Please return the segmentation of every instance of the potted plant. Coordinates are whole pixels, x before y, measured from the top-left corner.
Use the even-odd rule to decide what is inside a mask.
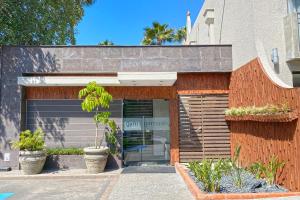
[[[90,82],[87,86],[79,91],[79,98],[83,100],[81,106],[83,111],[91,112],[95,112],[94,121],[96,126],[94,146],[84,148],[84,156],[87,168],[87,173],[98,173],[103,172],[107,162],[107,158],[109,153],[114,154],[116,153],[117,145],[117,136],[116,138],[117,131],[117,127],[115,122],[109,118],[111,113],[102,110],[108,109],[111,101],[112,101],[112,97],[104,88],[100,86],[95,82]],[[100,125],[105,125],[105,131],[99,136],[99,131]]]
[[[20,150],[19,155],[19,160],[21,168],[24,174],[29,175],[33,174],[37,174],[41,172],[43,168],[46,159],[46,155],[44,137],[43,139],[44,134],[42,130],[39,128],[33,132],[29,131],[31,130],[26,130],[20,133],[20,137],[18,141],[14,141],[11,146],[15,149],[19,149]]]

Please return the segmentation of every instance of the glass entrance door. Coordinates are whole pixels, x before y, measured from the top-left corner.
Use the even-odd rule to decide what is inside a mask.
[[[123,113],[123,153],[124,165],[132,165],[155,164],[168,164],[170,157],[169,153],[170,149],[170,144],[169,107],[169,102],[166,100],[124,100]]]

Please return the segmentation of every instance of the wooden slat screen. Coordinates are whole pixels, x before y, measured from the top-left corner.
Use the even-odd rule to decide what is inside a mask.
[[[224,117],[225,117],[224,112],[226,108],[228,108],[228,94],[215,94],[213,95],[179,95],[179,122],[180,140],[179,139],[180,146],[180,162],[187,162],[195,160],[200,160],[204,158],[225,158],[230,157],[230,134],[229,129]]]

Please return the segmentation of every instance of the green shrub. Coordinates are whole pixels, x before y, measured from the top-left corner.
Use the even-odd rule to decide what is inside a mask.
[[[268,163],[264,164],[260,162],[255,162],[247,169],[252,173],[258,178],[266,178],[268,184],[275,184],[276,180],[276,175],[277,177],[278,170],[283,168],[285,164],[284,162],[280,162],[277,157],[273,155],[270,159]]]
[[[50,148],[48,149],[47,150],[47,155],[83,155],[84,153],[83,149],[81,148]]]
[[[29,131],[31,130],[26,130],[20,133],[20,137],[18,141],[16,141],[12,142],[12,147],[15,149],[17,149],[29,151],[37,151],[42,150],[45,148],[45,144],[43,136],[44,136],[43,130],[39,128],[33,132]]]
[[[286,102],[285,104],[281,104],[280,106],[269,104],[265,106],[261,107],[250,106],[248,107],[239,107],[237,108],[233,107],[225,111],[225,115],[230,116],[235,116],[254,115],[270,115],[274,114],[287,113],[291,111],[291,110]]]
[[[209,192],[216,192],[220,191],[220,181],[222,177],[223,174],[228,173],[228,166],[224,160],[220,159],[215,162],[214,161],[213,159],[204,159],[200,162],[195,161],[188,163],[188,167],[194,174],[197,179],[197,180],[201,181],[204,185],[205,190]]]

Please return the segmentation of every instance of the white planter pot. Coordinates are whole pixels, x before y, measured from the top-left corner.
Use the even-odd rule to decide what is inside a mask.
[[[24,173],[22,174],[28,175],[37,174],[41,172],[45,163],[46,157],[46,152],[43,150],[39,151],[20,151],[19,154],[19,160],[22,172]]]
[[[88,147],[83,149],[85,154],[84,157],[88,173],[93,174],[100,173],[104,171],[107,162],[107,158],[109,153],[109,148],[107,147],[102,147],[98,148],[92,147]]]

